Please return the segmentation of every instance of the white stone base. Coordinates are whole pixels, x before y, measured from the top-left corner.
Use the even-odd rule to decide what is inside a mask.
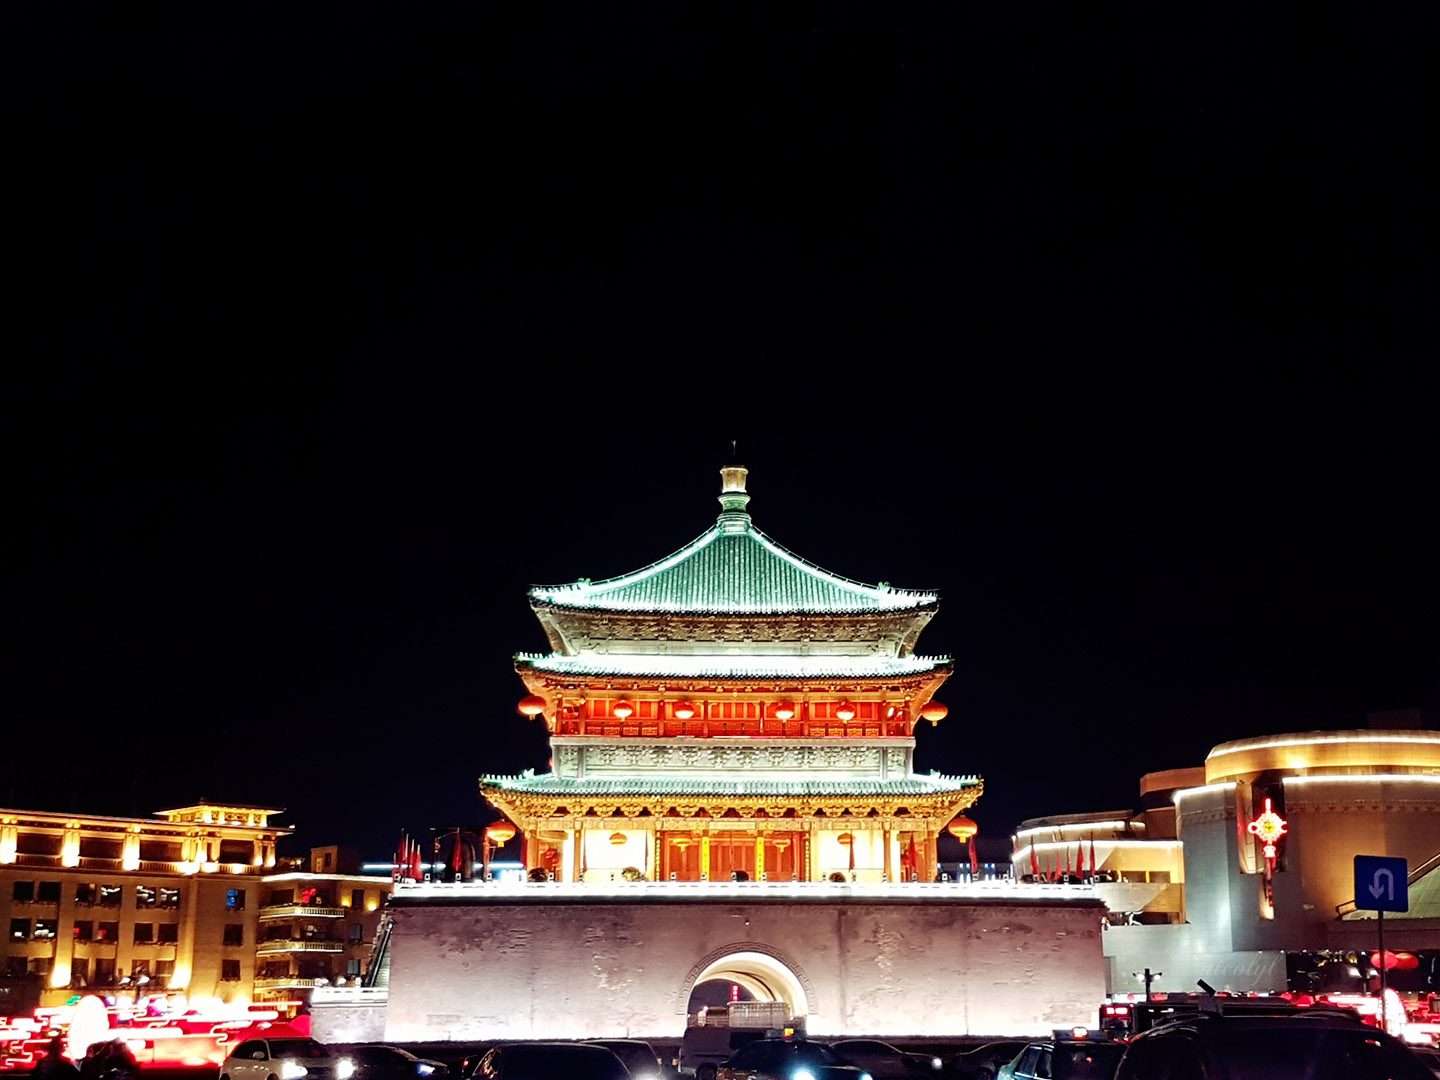
[[[1104,907],[1086,887],[1008,888],[913,886],[767,889],[715,886],[689,892],[656,885],[608,891],[574,887],[401,889],[394,898],[386,1040],[400,1042],[602,1037],[676,1038],[683,1033],[691,988],[708,977],[738,982],[757,995],[790,1001],[811,1035],[940,1036],[1042,1034],[1056,1027],[1093,1023],[1106,988],[1100,926]]]

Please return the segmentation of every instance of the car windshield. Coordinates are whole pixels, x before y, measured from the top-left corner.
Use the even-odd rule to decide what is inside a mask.
[[[413,1060],[413,1056],[401,1049],[387,1046],[365,1046],[354,1049],[351,1056],[357,1057],[363,1060],[377,1062],[392,1062]]]
[[[1052,1053],[1052,1075],[1055,1080],[1109,1080],[1115,1073],[1124,1051],[1123,1044],[1096,1042],[1081,1044],[1062,1043],[1057,1045]]]
[[[845,1064],[832,1050],[820,1044],[797,1040],[770,1044],[766,1049],[768,1058],[772,1060],[792,1060],[808,1064],[831,1065]]]
[[[616,1056],[603,1048],[594,1046],[549,1044],[523,1045],[517,1044],[504,1047],[503,1054],[502,1075],[505,1080],[629,1080],[629,1072]]]
[[[1223,1062],[1229,1080],[1430,1080],[1415,1056],[1393,1041],[1382,1039],[1370,1028],[1343,1029],[1277,1025],[1245,1030],[1227,1030],[1217,1033],[1216,1057]]]
[[[832,1045],[834,1050],[841,1053],[855,1053],[897,1055],[901,1052],[898,1049],[883,1042],[870,1040],[847,1040]]]
[[[331,1050],[313,1039],[277,1039],[269,1041],[270,1055],[275,1058],[326,1058],[331,1056]]]

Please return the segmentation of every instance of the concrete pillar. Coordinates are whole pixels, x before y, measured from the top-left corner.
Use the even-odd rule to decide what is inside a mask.
[[[140,865],[140,836],[133,831],[125,835],[122,847],[122,869],[129,871],[137,870]]]

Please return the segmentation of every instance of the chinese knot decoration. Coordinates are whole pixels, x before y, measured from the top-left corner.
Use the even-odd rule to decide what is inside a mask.
[[[1266,797],[1263,812],[1248,825],[1248,831],[1257,837],[1263,845],[1263,854],[1267,864],[1267,869],[1272,870],[1277,856],[1277,843],[1288,832],[1288,823],[1273,810],[1271,798]]]

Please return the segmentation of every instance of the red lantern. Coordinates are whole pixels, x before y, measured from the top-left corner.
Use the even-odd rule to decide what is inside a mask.
[[[854,719],[856,712],[855,707],[847,701],[842,703],[837,707],[835,715],[843,722],[848,722]]]
[[[502,846],[516,835],[516,829],[510,822],[496,822],[485,829],[485,837],[493,846]]]
[[[675,704],[673,708],[673,715],[680,720],[689,720],[695,716],[696,710],[694,704],[688,701],[683,701]]]
[[[793,703],[787,701],[779,703],[774,710],[774,714],[776,718],[783,721],[787,721],[795,716],[795,708]]]
[[[1383,956],[1383,966],[1385,970],[1392,970],[1396,965],[1397,958],[1396,954],[1388,950],[1386,950]],[[1372,967],[1378,970],[1382,965],[1382,958],[1380,952],[1370,952],[1368,958]]]
[[[843,846],[849,846],[853,845],[855,839],[852,833],[842,833],[837,836],[837,842]]]
[[[1419,965],[1419,959],[1412,953],[1396,953],[1386,949],[1383,959],[1385,971],[1404,971],[1417,969]],[[1378,969],[1381,965],[1381,955],[1377,952],[1370,952],[1369,957],[1372,966]]]
[[[614,846],[623,846],[629,841],[624,833],[616,832],[609,835],[609,843]]]
[[[947,827],[948,832],[963,844],[978,832],[978,825],[971,819],[961,814],[951,821]]]
[[[532,694],[522,698],[518,704],[518,711],[527,718],[532,718],[544,712],[547,702],[542,696]]]
[[[622,720],[628,719],[634,712],[634,707],[629,701],[621,700],[615,703],[612,707],[612,714]]]
[[[921,718],[929,722],[934,726],[938,726],[938,723],[948,715],[948,707],[938,702],[930,701],[920,711]]]

